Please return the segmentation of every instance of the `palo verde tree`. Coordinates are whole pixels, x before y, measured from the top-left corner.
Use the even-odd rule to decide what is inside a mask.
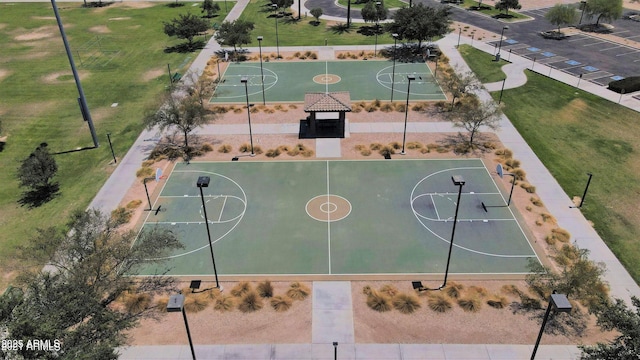
[[[20,277],[20,292],[10,292],[11,299],[2,295],[0,327],[12,339],[46,339],[59,341],[57,351],[39,351],[25,348],[5,353],[3,358],[38,359],[117,359],[117,347],[126,345],[126,331],[135,327],[140,319],[160,316],[149,296],[174,290],[174,279],[164,276],[166,270],[159,259],[167,256],[169,252],[182,246],[174,234],[168,228],[156,227],[145,230],[136,237],[136,231],[122,229],[123,222],[108,217],[95,210],[73,213],[67,228],[61,230],[52,228],[39,230],[36,236],[18,251],[20,257],[31,263],[49,264],[46,270],[30,271]],[[136,294],[147,300],[139,301],[135,307],[114,305],[119,299]],[[142,266],[160,269],[155,275],[134,279],[129,275],[139,272]]]
[[[592,311],[597,316],[597,323],[604,331],[616,331],[619,335],[612,341],[608,343],[599,343],[594,346],[579,346],[582,351],[580,360],[621,359],[636,359],[640,358],[640,299],[635,296],[631,298],[632,304],[635,309],[627,307],[624,301],[620,299],[616,299],[613,303],[606,301]]]
[[[519,4],[519,0],[500,0],[495,3],[495,8],[500,11],[504,11],[507,16],[510,8],[516,10],[521,9],[521,5]]]
[[[194,50],[194,45],[193,38],[198,35],[206,32],[210,26],[209,22],[193,14],[187,13],[189,14],[180,14],[178,18],[175,18],[168,22],[164,22],[164,31],[167,36],[175,36],[181,39],[187,39],[187,46],[189,50]]]
[[[220,7],[217,2],[215,2],[212,0],[205,0],[203,1],[201,13],[206,13],[205,17],[208,18],[212,18],[219,10],[220,12]]]
[[[224,21],[221,25],[215,35],[215,38],[218,43],[224,46],[233,46],[234,50],[234,54],[237,54],[237,47],[251,43],[251,32],[254,28],[254,22],[238,19],[232,22]]]
[[[361,11],[361,14],[365,22],[369,22],[376,23],[377,28],[379,25],[379,21],[387,19],[388,13],[388,9],[384,5],[383,1],[368,1],[365,5]],[[380,29],[376,28],[376,32]]]
[[[499,127],[500,115],[500,111],[497,105],[492,101],[481,102],[474,94],[469,94],[460,101],[459,105],[453,111],[448,114],[448,117],[452,122],[454,126],[466,130],[468,134],[462,146],[457,147],[461,152],[466,153],[479,148],[479,145],[475,143],[481,127],[485,127],[496,131]]]
[[[27,158],[22,161],[21,165],[18,169],[17,175],[21,186],[28,189],[23,193],[19,202],[30,207],[37,207],[51,200],[59,192],[59,186],[58,182],[52,181],[58,170],[57,164],[53,156],[49,153],[47,143],[41,143]]]
[[[557,26],[557,32],[561,34],[560,27],[563,25],[568,25],[575,24],[577,17],[577,13],[574,7],[569,5],[561,4],[556,4],[545,14],[545,18],[552,24]]]
[[[442,74],[442,79],[440,83],[444,90],[450,93],[452,97],[451,109],[452,111],[456,101],[480,86],[480,83],[472,71],[463,72],[458,68],[449,68]]]
[[[310,10],[310,14],[315,18],[315,22],[314,25],[316,25],[316,26],[320,24],[319,18],[323,15],[323,12],[322,8],[317,7]]]
[[[595,16],[596,18],[597,16],[596,25],[597,26],[601,20],[609,21],[610,22],[620,18],[623,12],[623,4],[622,0],[587,0],[585,7],[585,13],[591,17]]]
[[[441,6],[436,7],[426,6],[421,3],[411,7],[405,7],[398,10],[393,14],[392,18],[393,22],[389,23],[386,28],[387,32],[392,33],[397,33],[400,40],[409,41],[418,41],[418,48],[421,48],[423,42],[438,36],[442,36],[450,31],[449,27],[451,22],[449,18],[450,11],[447,7]]]

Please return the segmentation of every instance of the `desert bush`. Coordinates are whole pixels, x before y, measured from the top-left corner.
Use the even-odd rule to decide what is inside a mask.
[[[520,187],[524,189],[527,193],[535,193],[536,187],[528,183],[524,182],[522,182],[521,184],[520,182]]]
[[[409,314],[414,312],[421,307],[419,300],[416,295],[412,294],[400,293],[393,297],[392,302],[394,308],[404,314]]]
[[[271,114],[275,113],[275,110],[271,108],[265,108],[264,112],[267,114]]]
[[[501,292],[505,294],[517,297],[520,297],[522,293],[522,292],[516,285],[510,284],[512,285],[503,285],[501,288]]]
[[[287,145],[281,145],[277,148],[280,152],[281,153],[285,153],[291,150],[291,147]]]
[[[423,154],[430,153],[430,149],[425,147],[424,147],[420,149],[420,153]]]
[[[231,295],[236,297],[240,297],[249,292],[252,290],[250,283],[246,281],[242,281],[238,283],[230,290]]]
[[[290,287],[287,292],[287,296],[294,300],[304,300],[310,293],[310,289],[305,285],[301,283],[297,282],[292,282],[294,283],[291,283]]]
[[[233,110],[233,114],[234,113],[238,114],[244,111],[243,110],[242,108],[234,108]]]
[[[184,306],[185,311],[193,313],[199,312],[205,309],[209,304],[210,299],[204,294],[191,294],[185,297]]]
[[[314,155],[314,151],[311,149],[305,149],[305,150],[301,152],[302,156],[306,158],[310,157]]]
[[[395,109],[397,112],[401,112],[404,113],[406,108],[406,105],[402,103],[398,103],[396,104],[395,105]]]
[[[389,147],[390,147],[395,150],[399,150],[402,149],[402,144],[396,141],[389,143]]]
[[[399,293],[398,289],[394,286],[389,284],[384,284],[380,289],[380,293],[384,294],[390,297],[393,297]]]
[[[458,304],[464,311],[469,312],[478,312],[482,306],[482,302],[479,297],[475,296],[471,296],[467,297],[458,299]]]
[[[204,293],[209,299],[214,300],[221,296],[221,292],[219,288],[212,288]]]
[[[258,145],[254,145],[254,153],[260,155],[258,154],[262,154],[263,152],[262,148]]]
[[[547,235],[545,238],[545,242],[549,245],[555,245],[557,241],[552,235]],[[538,226],[539,226],[542,224],[540,223]]]
[[[514,174],[517,181],[518,180],[525,180],[526,176],[526,172],[523,170],[519,168],[515,169],[513,169],[512,174]]]
[[[444,295],[440,293],[435,293],[429,296],[427,303],[430,309],[436,312],[443,313],[450,310],[452,306],[451,300]]]
[[[376,142],[377,143],[372,143],[369,148],[372,150],[378,150],[382,149],[384,145]]]
[[[380,111],[385,112],[389,112],[394,111],[394,105],[391,103],[385,103],[380,106]]]
[[[301,55],[302,54],[298,51],[296,51],[293,56],[297,58],[299,58]]]
[[[215,299],[215,302],[214,309],[220,311],[231,311],[235,306],[235,302],[234,297],[227,295],[223,295]]]
[[[366,156],[370,156],[372,152],[371,150],[367,149],[363,149],[360,153],[362,154],[360,155]]]
[[[362,291],[364,295],[369,295],[371,294],[373,290],[370,285],[366,285],[364,286]]]
[[[482,144],[485,149],[496,149],[497,145],[495,143],[491,142],[485,142]]]
[[[570,233],[566,230],[561,228],[555,228],[551,230],[554,237],[559,241],[565,243],[569,241],[571,237]]]
[[[379,150],[379,154],[383,156],[395,154],[395,151],[393,147],[388,146],[384,146],[383,148]]]
[[[223,114],[228,112],[229,110],[227,107],[223,106],[215,106],[212,108],[212,112],[218,114]]]
[[[277,149],[270,149],[264,154],[268,157],[272,157],[271,158],[279,156],[281,152],[280,153],[280,149],[276,148]]]
[[[430,150],[434,150],[440,147],[438,144],[432,143],[430,143],[426,145],[426,148]]]
[[[530,200],[532,204],[538,207],[542,207],[543,205],[543,203],[539,198],[535,197],[531,197]]]
[[[213,145],[212,145],[209,143],[205,143],[200,147],[200,151],[204,152],[204,153],[213,151],[214,149]]]
[[[262,299],[260,297],[255,291],[250,291],[243,296],[240,301],[238,305],[239,310],[244,313],[253,312],[262,309],[263,305]]]
[[[411,110],[416,111],[424,111],[428,109],[429,108],[429,104],[425,102],[415,103],[411,108]]]
[[[250,107],[250,113],[254,114],[259,112],[260,110],[261,109],[255,106],[251,106],[253,107]]]
[[[309,58],[313,60],[317,60],[318,59],[318,55],[315,53],[311,53],[309,56]]]
[[[282,112],[286,112],[289,110],[287,109],[283,106],[284,105],[278,104],[274,106],[274,109]]]
[[[282,312],[286,311],[291,308],[293,301],[291,298],[284,296],[278,295],[271,298],[270,303],[272,308],[277,312]]]
[[[228,153],[232,151],[232,149],[231,145],[227,144],[223,144],[218,148],[218,152],[223,153]]]
[[[415,142],[416,141],[412,142],[408,142],[406,145],[407,148],[410,149],[419,149],[423,148],[423,145],[419,142]]]
[[[372,105],[366,105],[364,109],[365,111],[370,113],[371,112],[375,112],[378,108]]]
[[[455,282],[449,282],[449,284],[446,288],[445,291],[448,296],[455,299],[459,298],[464,287],[463,285]]]
[[[136,176],[139,178],[152,177],[150,176],[154,175],[154,170],[150,167],[143,167],[139,169],[138,169],[136,173]]]
[[[287,106],[291,109],[296,109],[298,108],[297,105],[294,104],[290,104]]]
[[[513,152],[509,149],[503,148],[505,149],[499,149],[495,151],[495,154],[500,156],[505,159],[508,159],[513,157]]]
[[[293,147],[287,151],[287,155],[292,156],[296,156],[300,154],[300,149],[297,147]]]
[[[139,313],[143,311],[149,307],[151,303],[151,298],[149,294],[145,293],[126,293],[123,297],[123,303],[128,312],[133,313]]]
[[[520,161],[512,158],[509,158],[505,160],[505,165],[511,168],[516,168],[520,167]]]
[[[169,302],[170,298],[167,296],[161,296],[155,299],[155,307],[157,311],[162,312],[166,312],[167,310],[167,306]]]
[[[386,312],[392,310],[391,301],[389,296],[378,291],[372,290],[370,294],[367,296],[367,300],[366,302],[368,307],[376,311],[381,312]]]
[[[486,297],[488,294],[487,290],[485,288],[477,286],[473,285],[475,286],[470,286],[467,290],[468,294],[474,296],[472,295],[476,295],[480,297]]]
[[[244,143],[240,145],[239,150],[242,153],[249,153],[251,150],[251,145],[248,143]],[[254,153],[255,151],[255,145],[254,147]]]
[[[133,200],[126,204],[126,209],[127,209],[131,210],[136,208],[142,204],[142,200],[136,199],[137,200]]]
[[[507,306],[508,302],[508,301],[505,297],[496,295],[494,295],[487,300],[487,304],[491,307],[498,309],[501,309]]]
[[[338,59],[342,59],[341,60],[346,58],[346,55],[343,53],[339,53],[337,56]]]
[[[354,146],[356,147],[354,147],[356,151],[361,151],[365,149],[367,149],[366,145],[360,144],[356,145]]]
[[[544,212],[540,214],[543,222],[552,224],[556,224],[557,222],[557,221],[554,216],[548,213]]]
[[[265,280],[257,285],[256,289],[259,296],[263,298],[269,298],[273,296],[274,291],[273,286],[269,280]]]

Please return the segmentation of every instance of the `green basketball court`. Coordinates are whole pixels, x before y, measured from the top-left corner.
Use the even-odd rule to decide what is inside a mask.
[[[230,162],[179,163],[168,177],[154,206],[167,211],[149,212],[144,227],[159,226],[168,227],[177,233],[185,247],[169,257],[170,275],[209,275],[213,273],[201,198],[196,182],[199,176],[210,176],[210,187],[203,188],[217,268],[219,275],[336,275],[381,274],[387,275],[443,273],[446,265],[458,190],[451,180],[452,175],[460,175],[467,181],[463,187],[452,255],[450,272],[461,274],[526,274],[528,261],[537,257],[515,217],[485,166],[479,159],[466,160],[430,160]],[[156,269],[147,267],[142,274],[153,274]],[[485,213],[482,202],[491,207]]]
[[[445,96],[430,70],[424,63],[396,63],[394,72],[392,61],[316,61],[294,62],[273,62],[263,62],[265,98],[267,102],[304,102],[304,94],[308,92],[322,92],[349,91],[352,101],[371,100],[390,100],[393,77],[394,101],[406,100],[409,83],[406,75],[415,75],[416,79],[410,85],[410,101],[444,100]],[[241,63],[230,63],[223,75],[222,81],[217,87],[216,92],[211,100],[212,103],[245,103],[247,92],[251,103],[262,102],[262,87],[260,62],[245,62]],[[241,80],[242,76],[248,76],[247,90]]]

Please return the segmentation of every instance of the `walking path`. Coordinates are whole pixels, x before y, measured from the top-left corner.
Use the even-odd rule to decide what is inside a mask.
[[[349,282],[314,282],[313,297],[312,343],[306,344],[206,345],[195,345],[197,359],[333,359],[336,350],[339,359],[435,359],[462,360],[529,359],[533,345],[449,344],[355,344],[355,339]],[[497,134],[504,145],[513,150],[515,156],[525,165],[530,181],[537,185],[539,196],[557,219],[559,225],[570,232],[579,246],[590,250],[592,260],[605,262],[608,270],[605,277],[611,286],[611,295],[629,301],[630,295],[640,296],[640,289],[578,210],[570,208],[571,200],[536,156],[507,118],[503,116],[500,129]],[[144,131],[89,206],[108,212],[115,208],[136,179],[135,172],[161,135],[153,131]],[[578,79],[570,75],[527,60],[511,53],[509,60],[511,64],[504,67],[507,78],[503,85],[505,89],[521,86],[527,81],[522,71],[527,68],[571,85],[578,86]],[[190,348],[186,346],[137,346],[123,348],[121,359],[191,359]],[[585,81],[580,84],[581,89],[622,104],[640,112],[640,102],[629,95],[620,96],[594,84]],[[536,358],[561,360],[578,359],[580,352],[576,346],[540,346]],[[388,133],[403,132],[401,123],[353,123],[348,125],[348,132]],[[449,58],[452,65],[468,69],[454,45],[457,41],[457,35],[449,35],[439,42],[442,50]],[[253,127],[255,134],[297,134],[299,124],[258,124]],[[212,37],[192,65],[190,71],[201,74],[211,56],[221,48]],[[208,125],[198,130],[197,134],[248,134],[248,125]],[[409,123],[407,132],[458,132],[448,123]],[[339,139],[317,139],[317,156],[340,156]],[[486,85],[477,94],[484,100],[492,99],[488,92],[502,89],[503,81]],[[249,0],[239,0],[225,20],[230,21],[239,17]],[[321,48],[319,52],[321,58],[331,58],[331,52],[343,47]],[[473,46],[489,53],[495,50],[492,46],[476,41]],[[336,349],[331,343],[335,341],[339,343]],[[372,49],[360,45],[357,49]],[[463,38],[463,44],[472,40]]]

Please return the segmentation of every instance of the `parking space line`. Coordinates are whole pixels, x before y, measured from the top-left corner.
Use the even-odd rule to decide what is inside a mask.
[[[627,37],[626,38],[626,39],[630,39],[638,37],[640,37],[640,33],[639,35],[635,35]]]
[[[613,47],[612,47],[599,50],[600,52],[609,50],[614,49],[616,49],[622,47],[618,45]]]
[[[590,43],[592,44],[587,44],[583,45],[584,47],[598,45],[606,43],[605,41],[599,41],[601,42]]]
[[[611,35],[615,35],[627,32],[631,32],[628,30],[621,30],[623,31],[612,32]]]
[[[615,55],[616,57],[623,56],[631,54],[637,53],[640,51],[638,50],[634,51],[633,51],[625,53]]]

